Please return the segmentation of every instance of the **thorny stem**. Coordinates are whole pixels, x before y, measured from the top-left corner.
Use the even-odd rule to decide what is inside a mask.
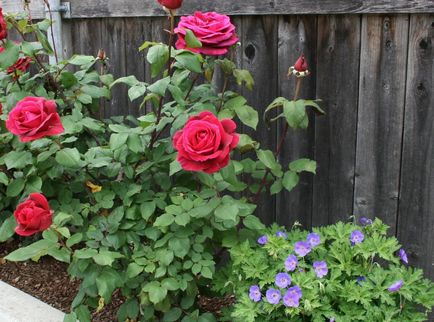
[[[283,147],[289,128],[289,124],[285,121],[285,126],[280,138],[280,140],[274,155],[277,159]],[[270,173],[271,170],[267,168],[263,177],[259,188],[253,199],[254,202],[257,202],[267,182],[267,178]],[[300,93],[301,85],[303,78],[297,78],[296,83],[295,91],[293,100],[296,101],[298,98]]]
[[[170,28],[169,45],[168,43],[169,49],[168,70],[168,74],[170,77],[171,67],[171,54],[174,37],[173,39],[174,32],[175,22],[174,12],[171,10],[169,10]],[[157,111],[157,116],[156,125],[158,125],[161,119],[161,113],[164,101],[164,96],[161,96],[159,101],[159,105]],[[150,149],[153,149],[153,147],[157,139],[158,135],[157,130],[155,129],[152,135],[152,137],[150,143]]]
[[[225,73],[223,88],[222,86],[222,88],[220,104],[217,111],[218,114],[221,110],[223,106],[224,101],[224,97],[229,81],[229,79]]]

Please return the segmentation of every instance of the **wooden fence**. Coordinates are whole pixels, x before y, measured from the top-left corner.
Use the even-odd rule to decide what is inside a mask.
[[[280,158],[283,163],[302,157],[314,158],[318,163],[317,176],[305,175],[295,190],[275,198],[265,198],[261,201],[258,214],[268,223],[274,221],[290,226],[297,220],[307,227],[327,224],[357,216],[380,217],[388,224],[408,250],[410,262],[424,269],[429,277],[434,278],[434,14],[434,0],[253,0],[235,1],[229,0],[211,1],[185,0],[184,13],[191,13],[193,9],[214,10],[230,14],[241,38],[241,44],[236,59],[239,65],[252,71],[256,81],[255,90],[243,92],[259,113],[277,96],[292,96],[294,82],[286,78],[287,69],[301,53],[305,52],[313,73],[305,82],[302,94],[304,98],[321,98],[327,115],[322,117],[311,117],[308,131],[289,133],[287,144]],[[111,71],[117,76],[135,75],[140,79],[149,79],[149,71],[144,65],[144,57],[136,50],[144,40],[165,40],[162,29],[167,23],[164,13],[154,0],[70,0],[70,19],[64,19],[63,38],[66,53],[96,54],[99,48],[104,48],[110,58]],[[125,88],[116,87],[112,104],[108,108],[108,115],[137,113],[137,105],[128,102]],[[280,129],[268,130],[261,126],[253,135],[271,150],[275,146]],[[21,7],[20,0],[0,0],[0,5],[11,11],[18,11]],[[40,19],[44,14],[42,1],[32,0],[32,15]]]

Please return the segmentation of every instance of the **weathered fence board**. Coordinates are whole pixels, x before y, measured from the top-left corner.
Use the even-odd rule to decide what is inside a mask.
[[[404,106],[406,79],[406,70],[408,39],[408,15],[398,16],[367,16],[363,18],[362,26],[359,103],[358,117],[354,212],[359,217],[363,216],[368,217],[378,216],[391,226],[394,234],[397,213],[399,188],[399,176],[400,172]]]
[[[337,14],[384,13],[434,13],[434,4],[432,0],[309,0],[281,0],[263,1],[253,0],[235,1],[231,0],[209,1],[191,0],[185,2],[179,14],[192,14],[195,10],[208,11],[216,11],[232,15],[271,15],[294,14]],[[71,4],[71,18],[119,17],[165,16],[164,12],[155,0],[129,0],[125,1],[113,0],[68,0]],[[4,7],[6,11],[14,12],[21,11],[23,0],[0,0],[0,6]],[[44,17],[44,11],[43,0],[33,0],[31,3],[32,15],[36,18]]]
[[[279,32],[278,82],[280,91],[279,95],[290,99],[294,98],[295,81],[294,77],[287,78],[288,68],[293,64],[303,52],[311,66],[310,71],[312,76],[304,79],[300,98],[312,99],[316,97],[316,66],[315,62],[316,58],[317,32],[317,16],[282,16],[279,20]],[[297,221],[306,227],[311,226],[313,176],[310,174],[303,174],[297,187],[289,193],[285,189],[277,197],[276,219],[281,224],[290,226]],[[286,169],[291,161],[301,158],[314,158],[314,145],[315,147],[314,124],[315,118],[311,115],[309,128],[305,130],[294,131],[290,130],[287,136],[285,145],[280,155],[280,161]],[[283,129],[283,124],[280,122],[279,134]]]
[[[360,26],[361,20],[359,16],[320,16],[318,22],[317,73],[317,96],[324,100],[323,106],[327,113],[325,117],[317,118],[315,125],[315,158],[318,163],[317,174],[314,179],[313,209],[312,218],[313,225],[321,225],[347,219],[352,214],[353,206],[353,189],[357,119],[359,62],[360,50]]]
[[[434,138],[434,15],[415,15],[411,17],[409,39],[409,51],[404,130],[404,145],[402,157],[400,200],[399,204],[398,233],[399,240],[408,248],[410,262],[416,264],[420,267],[425,269],[428,276],[434,277]]]
[[[251,70],[253,76],[255,80],[255,90],[244,92],[249,103],[252,106],[258,111],[259,115],[263,115],[265,108],[278,94],[277,84],[278,70],[277,60],[278,56],[278,42],[277,37],[278,17],[266,16],[258,18],[253,17],[247,17],[243,18],[243,32],[241,41],[242,45],[243,59],[243,68]],[[263,196],[258,203],[258,213],[265,222],[269,223],[275,220],[276,206],[275,197],[267,197]],[[246,133],[251,134],[253,138],[268,148],[274,151],[276,144],[276,129],[274,126],[270,131],[264,128],[260,131],[253,131],[246,128]]]

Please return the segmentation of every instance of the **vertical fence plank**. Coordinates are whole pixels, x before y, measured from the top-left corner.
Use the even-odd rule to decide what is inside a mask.
[[[401,184],[398,225],[398,237],[408,250],[410,262],[425,270],[426,276],[434,278],[434,216],[433,212],[434,206],[434,89],[434,15],[412,15],[410,22],[408,69],[404,127],[404,139],[403,158],[401,172]]]
[[[125,49],[126,43],[126,37],[130,38],[132,35],[126,35],[125,22],[123,18],[107,18],[109,19],[104,19],[102,27],[102,36],[104,40],[104,48],[109,59],[109,72],[113,74],[115,78],[126,76],[126,53]],[[104,113],[105,117],[128,114],[128,104],[127,87],[123,85],[116,85],[112,90],[112,98],[110,102],[106,104]]]
[[[303,80],[302,90],[299,98],[315,98],[316,94],[316,57],[317,35],[317,16],[281,16],[279,19],[279,38],[278,73],[279,95],[291,99],[294,97],[295,77],[287,78],[287,72],[289,67],[294,64],[299,56],[304,53],[310,67],[311,75]],[[311,174],[302,174],[299,185],[292,192],[282,191],[277,197],[277,201],[276,218],[278,223],[290,227],[297,221],[307,228],[311,225],[313,177]],[[304,131],[294,131],[290,130],[279,158],[285,169],[291,161],[301,158],[314,158],[314,144],[315,138],[314,117],[310,117],[310,124],[308,129]],[[280,124],[279,132],[280,134],[285,124]]]
[[[354,212],[357,217],[378,217],[391,226],[391,233],[395,233],[397,216],[402,139],[405,90],[408,37],[408,15],[390,16],[370,16],[363,16],[362,27],[360,81],[357,136],[356,171],[355,183]]]
[[[325,101],[323,105],[327,115],[316,120],[315,127],[315,157],[319,166],[314,181],[314,193],[312,221],[315,226],[335,222],[342,219],[347,219],[352,212],[353,204],[353,189],[355,158],[355,151],[357,120],[358,82],[360,47],[360,16],[322,16],[318,18],[317,79],[317,96]]]
[[[246,91],[245,94],[249,104],[255,108],[261,116],[266,107],[277,96],[277,70],[278,44],[277,37],[278,17],[267,16],[265,17],[243,17],[243,33],[241,39],[243,54],[243,67],[250,70],[255,80],[255,86],[253,92]],[[275,219],[276,201],[275,197],[269,197],[265,192],[258,202],[257,215],[266,223],[272,223]],[[264,124],[260,124],[257,131],[253,131],[246,129],[246,133],[250,134],[256,140],[261,142],[262,146],[275,151],[276,141],[276,128],[274,127],[269,131],[265,128]]]
[[[151,36],[150,23],[149,19],[139,18],[127,18],[125,21],[125,35],[126,33],[125,41],[126,75],[134,75],[140,81],[145,81],[145,52],[139,52],[139,48],[142,43],[147,40],[150,40]],[[139,109],[141,102],[140,98],[132,102],[128,99],[128,114],[137,116],[141,113]]]

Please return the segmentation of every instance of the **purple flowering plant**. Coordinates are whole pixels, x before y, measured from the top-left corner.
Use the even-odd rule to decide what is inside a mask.
[[[243,322],[266,321],[411,321],[425,321],[434,304],[434,282],[423,278],[423,271],[411,267],[406,253],[396,238],[387,236],[387,226],[377,218],[370,223],[339,223],[305,232],[298,227],[286,232],[287,239],[281,238],[277,232],[282,230],[274,225],[261,233],[268,242],[263,245],[247,241],[231,249],[231,259],[226,268],[219,272],[213,288],[225,295],[235,295],[236,304],[224,313],[223,321]]]

